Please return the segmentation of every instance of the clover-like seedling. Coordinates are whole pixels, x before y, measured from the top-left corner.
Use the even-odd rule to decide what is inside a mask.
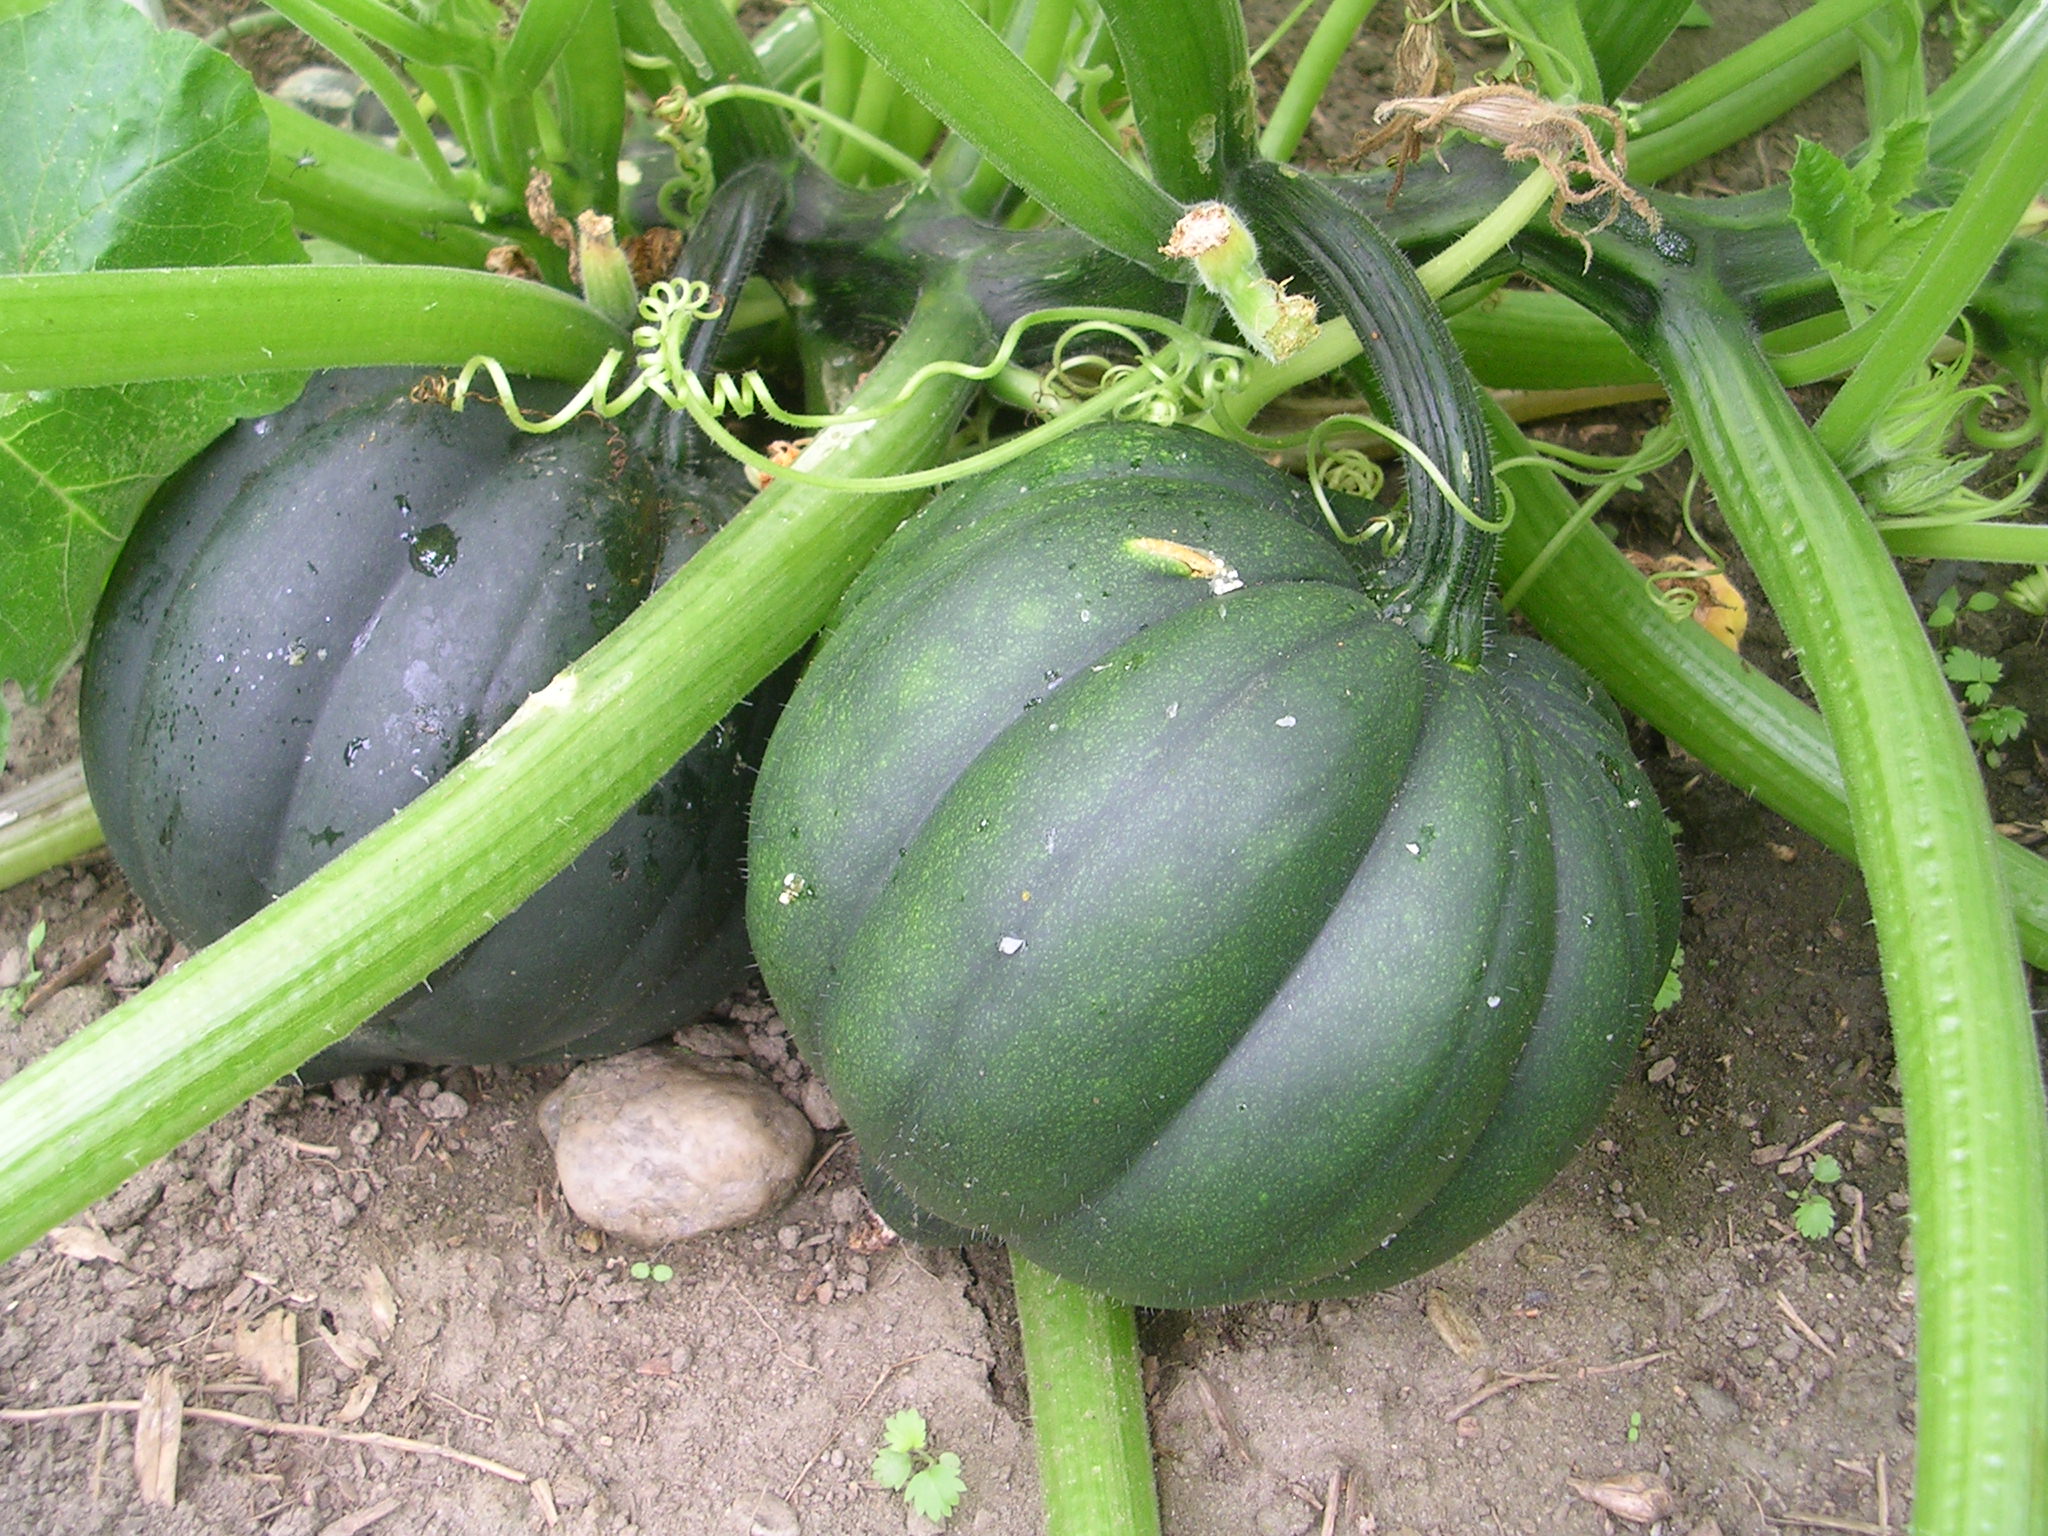
[[[907,1409],[893,1414],[885,1421],[882,1447],[878,1451],[870,1468],[875,1481],[885,1488],[900,1492],[912,1509],[929,1520],[943,1523],[956,1508],[965,1491],[958,1457],[950,1451],[934,1455],[928,1448],[927,1422],[917,1410]]]
[[[1810,1181],[1793,1213],[1793,1225],[1803,1237],[1816,1241],[1826,1239],[1834,1232],[1837,1222],[1837,1212],[1834,1203],[1824,1191],[1824,1187],[1839,1182],[1842,1176],[1841,1165],[1832,1155],[1823,1154],[1812,1159]]]

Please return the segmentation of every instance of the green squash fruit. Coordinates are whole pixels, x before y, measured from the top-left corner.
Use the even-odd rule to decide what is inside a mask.
[[[411,398],[415,374],[363,371],[319,375],[289,410],[233,428],[168,484],[147,509],[100,603],[85,663],[80,726],[87,782],[110,847],[149,911],[193,947],[216,938],[316,870],[441,778],[561,668],[610,630],[734,511],[742,498],[723,482],[661,468],[592,416],[543,437],[517,432],[494,405],[474,401],[464,413]],[[743,974],[742,863],[746,798],[769,710],[746,708],[716,731],[556,879],[413,992],[305,1068],[316,1079],[400,1061],[475,1063],[602,1054],[656,1037],[721,995]],[[505,816],[546,815],[545,806],[506,806]]]
[[[1572,1156],[1630,1060],[1677,939],[1676,862],[1659,808],[1606,701],[1569,663],[1540,643],[1491,629],[1474,665],[1445,659],[1419,638],[1373,568],[1331,538],[1310,491],[1241,449],[1189,430],[1110,425],[1079,431],[935,499],[897,534],[858,581],[785,712],[761,768],[750,840],[749,932],[769,991],[857,1133],[882,1214],[919,1236],[995,1235],[1044,1268],[1133,1304],[1180,1307],[1371,1289],[1427,1267],[1504,1221]]]

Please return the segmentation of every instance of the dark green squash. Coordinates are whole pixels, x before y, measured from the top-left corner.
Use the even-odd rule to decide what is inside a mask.
[[[151,913],[193,946],[217,937],[345,849],[447,772],[556,672],[611,628],[736,509],[744,493],[727,482],[665,469],[592,416],[544,437],[518,433],[494,405],[475,401],[463,414],[412,398],[413,373],[354,372],[320,375],[286,412],[234,428],[162,489],[126,548],[98,610],[85,665],[80,724],[87,781],[109,845]],[[740,914],[745,805],[767,711],[748,708],[707,739],[573,865],[423,986],[307,1066],[314,1079],[397,1061],[476,1063],[603,1053],[647,1040],[693,1015],[740,979],[745,958]],[[545,807],[507,806],[506,816],[545,814]]]
[[[1192,432],[1121,426],[1077,435],[933,503],[887,545],[795,694],[762,765],[750,851],[749,928],[768,989],[859,1135],[884,1214],[997,1234],[1039,1265],[1137,1304],[1185,1306],[1374,1286],[1434,1262],[1498,1224],[1554,1174],[1583,1138],[1630,1058],[1676,941],[1675,865],[1660,811],[1611,714],[1572,667],[1542,644],[1495,634],[1479,667],[1449,664],[1385,617],[1299,485],[1235,448]],[[1219,556],[1242,586],[1177,574],[1129,541],[1166,540]]]
[[[1592,1127],[1633,1054],[1677,940],[1676,862],[1660,810],[1610,705],[1555,651],[1501,631],[1486,605],[1492,542],[1416,476],[1406,546],[1377,564],[1334,540],[1310,491],[1242,449],[1194,431],[1125,425],[1085,429],[940,496],[894,537],[856,585],[785,712],[761,769],[750,841],[749,930],[765,983],[859,1136],[870,1192],[885,1219],[925,1241],[993,1235],[1044,1268],[1133,1304],[1183,1307],[1371,1289],[1429,1267],[1498,1225],[1558,1172]],[[1348,313],[1374,367],[1364,382],[1474,508],[1490,508],[1491,476],[1475,388],[1406,265],[1314,184],[1254,166],[1235,185],[1283,271]]]

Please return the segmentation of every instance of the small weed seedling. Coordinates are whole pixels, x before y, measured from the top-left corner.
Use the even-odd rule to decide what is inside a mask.
[[[1814,1241],[1822,1241],[1833,1234],[1837,1222],[1837,1211],[1825,1188],[1841,1181],[1842,1172],[1838,1159],[1823,1153],[1811,1160],[1809,1184],[1800,1196],[1793,1214],[1793,1225],[1802,1236]]]
[[[45,938],[46,924],[39,920],[30,930],[24,942],[24,971],[19,980],[13,985],[0,989],[0,1010],[10,1015],[18,1015],[44,974],[36,964],[36,955]]]
[[[1680,972],[1684,962],[1684,950],[1682,944],[1675,947],[1667,974],[1658,991],[1652,1005],[1654,1012],[1661,1013],[1677,1005],[1682,998],[1684,989]]]
[[[929,1520],[943,1523],[956,1508],[965,1491],[958,1456],[949,1451],[935,1455],[928,1449],[928,1427],[921,1413],[911,1408],[894,1413],[885,1421],[883,1443],[872,1464],[872,1477],[885,1488],[900,1492],[912,1509]]]
[[[1995,769],[2003,760],[2002,749],[2026,730],[2027,714],[2016,706],[1992,702],[1992,689],[2004,678],[2002,663],[1962,646],[1951,646],[1943,655],[1943,671],[1948,679],[1962,687],[1966,727],[1970,739],[1983,751],[1986,763]]]
[[[650,1264],[641,1260],[631,1265],[629,1272],[633,1279],[663,1284],[671,1280],[674,1274],[672,1267],[666,1264]]]

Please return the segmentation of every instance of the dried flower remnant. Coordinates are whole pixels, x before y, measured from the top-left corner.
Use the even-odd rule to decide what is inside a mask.
[[[1591,247],[1585,234],[1567,228],[1563,219],[1568,208],[1608,200],[1607,210],[1591,230],[1596,233],[1612,224],[1626,205],[1654,231],[1661,228],[1661,218],[1646,198],[1626,183],[1626,128],[1618,112],[1595,103],[1554,103],[1523,87],[1506,83],[1471,86],[1446,96],[1401,97],[1388,100],[1374,110],[1376,123],[1399,117],[1410,119],[1417,134],[1434,135],[1456,128],[1501,146],[1504,157],[1511,162],[1534,160],[1552,177],[1555,188],[1551,209],[1552,227],[1580,241],[1590,262]],[[1597,119],[1613,131],[1613,149],[1604,148],[1589,119]]]

